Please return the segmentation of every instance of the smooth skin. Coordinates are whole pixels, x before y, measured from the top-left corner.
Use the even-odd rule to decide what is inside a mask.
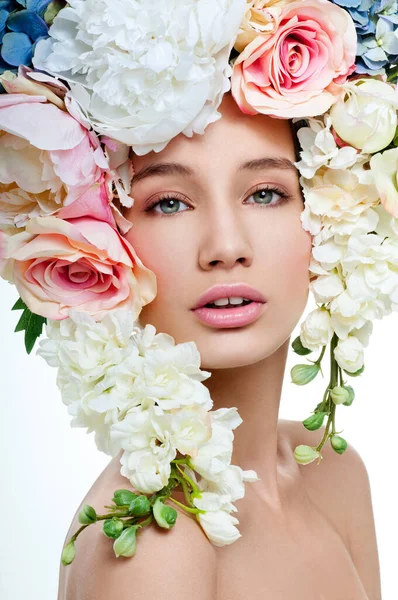
[[[173,336],[177,343],[194,340],[202,356],[202,368],[213,374],[205,383],[214,400],[214,408],[236,406],[244,422],[236,429],[232,463],[256,471],[261,480],[246,485],[246,497],[236,502],[242,537],[229,547],[217,548],[210,543],[195,520],[181,510],[175,527],[167,533],[151,526],[140,536],[136,557],[124,560],[113,557],[112,544],[93,526],[78,539],[76,560],[67,570],[61,566],[59,600],[106,600],[119,597],[137,600],[146,598],[206,600],[381,600],[380,575],[369,480],[363,460],[351,445],[341,457],[325,445],[322,462],[299,467],[291,454],[298,443],[317,445],[325,430],[310,433],[298,422],[278,419],[283,380],[291,333],[301,318],[308,299],[311,235],[301,227],[300,217],[303,207],[289,122],[260,115],[252,116],[242,114],[229,94],[225,94],[221,107],[222,118],[207,127],[204,135],[178,136],[161,152],[134,158],[133,206],[125,215],[134,225],[126,236],[145,265],[157,274],[158,296],[141,311],[140,321]],[[268,302],[258,321],[243,327],[217,330],[202,323],[191,310],[200,295],[214,284],[248,283],[263,293]],[[114,488],[127,487],[116,456],[82,501],[98,507],[108,504]],[[76,516],[69,532],[74,532],[77,526]]]

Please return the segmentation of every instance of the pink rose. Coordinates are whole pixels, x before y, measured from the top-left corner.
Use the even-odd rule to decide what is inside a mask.
[[[30,218],[55,214],[61,218],[70,218],[87,215],[115,224],[110,206],[107,182],[109,167],[98,138],[90,132],[67,111],[63,98],[66,92],[66,87],[48,76],[32,73],[26,68],[21,68],[17,77],[7,72],[2,77],[2,83],[9,93],[0,95],[0,225],[24,227]]]
[[[276,32],[270,36],[259,35],[247,45],[235,62],[232,75],[232,94],[242,112],[249,114],[261,113],[280,118],[308,117],[322,114],[328,110],[341,92],[341,86],[353,71],[357,47],[357,37],[354,23],[348,12],[326,0],[297,0],[285,6]]]
[[[70,309],[85,312],[99,319],[112,309],[127,307],[134,313],[134,320],[138,317],[142,307],[152,301],[156,294],[156,278],[153,272],[144,266],[129,243],[114,229],[108,223],[90,218],[78,218],[67,221],[51,216],[30,219],[25,231],[14,235],[9,238],[7,246],[7,257],[13,280],[23,300],[33,313],[55,320],[61,320],[67,318]]]

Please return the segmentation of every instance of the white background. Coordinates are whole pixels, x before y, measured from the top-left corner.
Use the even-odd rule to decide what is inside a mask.
[[[0,597],[4,600],[56,600],[60,554],[71,519],[86,493],[110,459],[96,450],[92,434],[87,436],[83,430],[70,428],[68,415],[55,384],[56,369],[52,369],[33,351],[29,357],[25,353],[22,333],[12,333],[21,312],[9,312],[17,297],[15,288],[0,280],[0,313],[1,317],[0,372],[1,380],[0,458]],[[398,528],[397,505],[397,441],[396,426],[398,414],[397,361],[398,315],[394,314],[381,321],[377,321],[365,357],[366,371],[361,377],[349,380],[357,393],[352,407],[338,407],[336,425],[345,439],[357,449],[366,464],[370,478],[381,566],[383,600],[397,600],[397,550]],[[301,388],[290,383],[290,369],[295,363],[304,362],[291,351],[287,365],[280,417],[301,421],[308,417],[321,399],[327,380],[320,378]],[[310,300],[306,313],[314,307]],[[292,340],[299,334],[296,328]]]

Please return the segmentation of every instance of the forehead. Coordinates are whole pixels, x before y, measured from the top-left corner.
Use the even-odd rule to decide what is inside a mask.
[[[221,118],[207,126],[203,135],[195,135],[190,139],[182,133],[170,141],[164,150],[158,153],[152,152],[142,156],[134,156],[133,161],[136,171],[154,162],[181,162],[193,164],[197,168],[206,168],[210,165],[234,169],[237,164],[260,157],[286,158],[295,161],[295,151],[292,131],[288,120],[271,118],[265,115],[247,115],[241,112],[230,94],[225,94],[219,110]]]

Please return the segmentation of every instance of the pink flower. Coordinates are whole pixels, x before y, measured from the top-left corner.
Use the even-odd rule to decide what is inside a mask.
[[[26,68],[21,68],[17,77],[9,73],[2,75],[2,83],[9,93],[0,95],[0,225],[24,227],[30,218],[57,214],[61,219],[88,215],[115,224],[109,202],[109,196],[106,178],[109,167],[97,137],[90,132],[67,111],[63,97],[67,91],[64,85],[46,75],[31,72]]]
[[[296,0],[285,6],[276,32],[270,36],[259,35],[247,45],[234,64],[232,79],[232,95],[243,113],[252,114],[262,113],[280,118],[308,117],[323,114],[337,99],[341,91],[341,86],[353,71],[357,45],[357,39],[355,27],[351,17],[346,11],[327,0]]]
[[[0,230],[0,275],[1,277],[4,270],[6,262],[5,260],[6,252],[6,237],[3,231]]]
[[[23,300],[33,313],[55,320],[61,320],[67,318],[70,309],[87,313],[99,319],[112,309],[127,307],[133,312],[133,319],[137,318],[143,306],[152,301],[156,294],[156,278],[153,272],[144,266],[129,243],[114,229],[108,223],[90,218],[78,218],[67,221],[51,216],[30,219],[26,227],[26,231],[13,235],[8,239],[7,256],[13,280]]]

